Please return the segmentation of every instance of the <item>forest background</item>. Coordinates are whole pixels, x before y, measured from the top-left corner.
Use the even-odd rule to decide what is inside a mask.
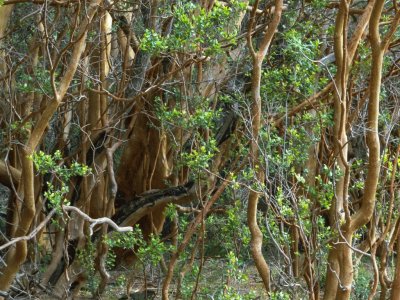
[[[395,0],[296,0],[286,1],[202,0],[198,1],[162,0],[2,0],[0,8],[0,178],[4,196],[1,201],[0,232],[0,299],[88,297],[112,299],[128,294],[133,300],[139,287],[145,298],[184,299],[400,299],[400,232],[399,145],[400,3]]]

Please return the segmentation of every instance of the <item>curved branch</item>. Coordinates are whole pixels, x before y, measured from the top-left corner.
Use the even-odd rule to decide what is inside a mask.
[[[97,225],[102,224],[106,224],[110,225],[113,229],[119,232],[126,232],[133,231],[133,228],[130,226],[122,227],[124,226],[118,226],[114,221],[109,218],[105,217],[94,219],[89,216],[76,207],[74,206],[63,206],[63,210],[66,211],[72,211],[76,213],[85,220],[91,223],[89,227],[90,232],[90,236],[93,235],[93,228]]]
[[[10,166],[3,161],[0,161],[0,183],[4,185],[9,188],[12,188],[13,185],[17,187],[21,177],[21,171],[15,168]]]

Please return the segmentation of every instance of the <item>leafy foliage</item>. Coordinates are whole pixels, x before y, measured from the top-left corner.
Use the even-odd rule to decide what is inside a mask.
[[[199,5],[189,1],[182,3],[171,10],[168,7],[162,10],[164,17],[173,17],[175,21],[170,34],[165,37],[151,29],[146,29],[142,38],[141,45],[141,49],[155,55],[164,52],[199,52],[208,55],[222,52],[222,44],[234,43],[237,33],[237,28],[230,24],[238,14],[245,9],[246,5],[244,1],[231,1],[230,6],[224,5],[220,2],[216,2],[212,9],[209,11]]]
[[[70,203],[65,197],[69,192],[68,181],[74,176],[87,176],[91,171],[90,167],[74,162],[68,167],[57,162],[62,160],[61,151],[57,150],[53,155],[46,154],[42,151],[36,152],[30,157],[39,173],[43,175],[48,174],[53,177],[58,181],[56,185],[51,182],[46,182],[47,186],[47,190],[44,192],[44,196],[48,199],[52,207],[56,208],[58,212],[61,212],[62,205],[69,205]]]

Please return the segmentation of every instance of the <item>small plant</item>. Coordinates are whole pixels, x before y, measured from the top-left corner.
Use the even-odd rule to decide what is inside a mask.
[[[357,299],[359,300],[368,299],[368,296],[371,289],[371,282],[373,279],[373,272],[370,272],[366,267],[366,266],[361,263],[358,269],[358,271],[355,278],[352,296],[351,299]]]
[[[227,260],[228,258],[227,265],[227,281],[225,285],[222,294],[216,299],[225,300],[250,300],[256,298],[256,293],[252,290],[246,287],[246,292],[243,292],[238,289],[239,286],[246,286],[248,287],[249,283],[249,279],[248,275],[244,273],[240,266],[240,262],[232,251],[228,253]]]
[[[127,280],[126,276],[123,274],[120,275],[116,278],[115,283],[117,286],[123,288],[121,287],[125,287]]]
[[[278,292],[271,292],[270,295],[270,300],[291,300],[291,296],[288,293],[280,291]]]
[[[98,286],[99,282],[99,278],[96,274],[96,271],[94,263],[96,254],[96,248],[95,244],[90,241],[88,238],[85,248],[79,249],[77,253],[79,263],[85,273],[87,277],[87,286],[89,290],[92,294],[94,294]]]

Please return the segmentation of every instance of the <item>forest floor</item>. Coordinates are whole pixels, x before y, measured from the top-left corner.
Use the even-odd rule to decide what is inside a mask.
[[[216,299],[222,299],[221,294],[228,291],[226,287],[228,284],[231,288],[231,293],[237,298],[223,298],[226,299],[237,299],[256,300],[266,299],[265,291],[256,269],[253,265],[249,265],[241,271],[242,277],[240,280],[226,276],[226,271],[228,267],[225,259],[210,259],[205,261],[195,294],[197,300]],[[154,299],[161,299],[161,293],[164,276],[159,269],[153,269],[147,270],[147,283],[144,282],[143,270],[134,270],[129,273],[121,269],[122,270],[112,272],[112,278],[102,299],[112,300],[117,299],[129,299],[135,300]],[[181,299],[191,299],[196,282],[197,276],[197,270],[193,268],[187,272],[181,286]],[[79,300],[92,299],[90,289],[82,292]],[[177,285],[176,282],[170,286],[171,299],[175,299]],[[126,285],[129,280],[133,281],[129,298],[126,297]],[[145,289],[148,294],[146,299]],[[130,275],[130,279],[125,277]]]

